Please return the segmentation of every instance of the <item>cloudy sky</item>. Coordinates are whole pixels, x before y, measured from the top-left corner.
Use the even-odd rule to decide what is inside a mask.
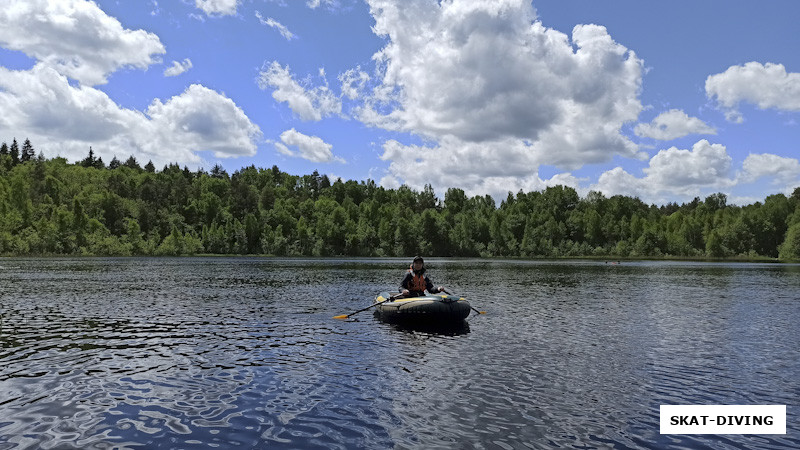
[[[36,149],[74,161],[85,157],[90,146],[106,161],[134,156],[143,164],[151,160],[159,167],[171,162],[207,169],[218,163],[231,172],[245,166],[277,167],[296,175],[318,172],[353,180],[372,179],[390,189],[405,184],[418,191],[430,183],[441,198],[448,187],[460,187],[470,194],[504,198],[507,193],[565,183],[584,195],[591,190],[639,197],[648,202],[686,201],[716,192],[727,193],[731,203],[746,204],[800,186],[800,4],[797,0],[672,2],[645,2],[635,0],[276,0],[0,0],[0,142],[30,138]]]

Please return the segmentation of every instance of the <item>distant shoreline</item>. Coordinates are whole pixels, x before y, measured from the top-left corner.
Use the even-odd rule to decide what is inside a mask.
[[[510,257],[487,257],[475,256],[471,257],[457,256],[430,256],[427,260],[471,260],[494,261],[582,261],[604,262],[610,265],[623,265],[627,263],[643,261],[684,262],[755,263],[799,264],[800,261],[788,261],[777,258],[759,257],[761,258],[735,257],[716,258],[706,257],[601,257],[593,255],[585,256],[544,257],[538,258]],[[0,261],[14,259],[90,259],[97,258],[120,259],[136,259],[141,258],[152,259],[225,258],[255,259],[259,258],[293,260],[335,260],[339,259],[354,260],[368,260],[389,259],[406,260],[414,256],[359,256],[343,255],[311,256],[297,255],[285,256],[265,254],[218,254],[200,253],[191,255],[121,255],[52,254],[0,255]]]

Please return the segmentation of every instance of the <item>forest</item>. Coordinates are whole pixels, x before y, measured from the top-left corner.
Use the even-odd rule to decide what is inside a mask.
[[[221,166],[193,171],[173,163],[158,171],[150,161],[143,168],[133,156],[122,162],[115,158],[106,164],[90,150],[86,159],[73,164],[60,157],[48,159],[27,140],[20,147],[16,140],[0,147],[0,256],[87,255],[107,256],[209,254],[299,256],[435,256],[525,258],[592,257],[603,258],[719,258],[800,260],[800,187],[790,196],[775,194],[748,206],[728,205],[726,194],[718,193],[683,204],[647,205],[637,198],[617,195],[609,198],[594,190],[582,199],[572,187],[556,186],[541,191],[510,193],[498,206],[491,196],[468,197],[462,189],[449,187],[441,201],[428,185],[420,193],[405,186],[393,190],[379,186],[373,181],[332,180],[316,172],[300,176],[282,172],[277,166],[267,169],[249,166],[229,175]]]

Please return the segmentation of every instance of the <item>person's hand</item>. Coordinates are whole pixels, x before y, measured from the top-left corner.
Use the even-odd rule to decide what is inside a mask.
[[[407,296],[409,295],[409,291],[407,289],[403,289],[402,291],[402,295]]]
[[[443,286],[439,286],[438,288],[438,292],[440,292],[440,293],[445,291],[445,288]]]

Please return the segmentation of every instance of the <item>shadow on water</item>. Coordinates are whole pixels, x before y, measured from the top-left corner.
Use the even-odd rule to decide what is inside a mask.
[[[465,335],[470,333],[470,328],[469,324],[465,319],[458,323],[439,324],[433,323],[395,323],[381,322],[387,325],[398,331],[408,333],[421,333],[445,336],[458,336]]]

